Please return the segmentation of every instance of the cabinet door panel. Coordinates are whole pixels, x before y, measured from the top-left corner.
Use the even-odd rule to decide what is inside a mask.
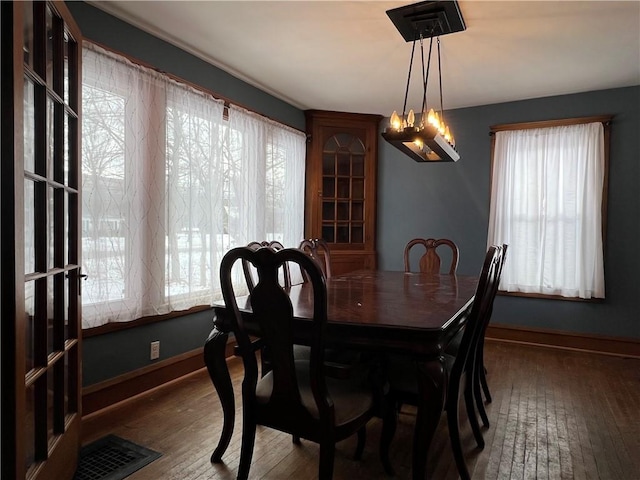
[[[375,237],[377,158],[378,125],[382,116],[339,112],[307,111],[306,115],[307,121],[307,131],[311,139],[307,152],[306,238],[322,238],[330,244],[332,262],[341,273],[362,268],[376,268]]]

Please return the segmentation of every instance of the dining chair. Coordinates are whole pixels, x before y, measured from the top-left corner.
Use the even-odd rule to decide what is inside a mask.
[[[488,315],[485,317],[477,343],[475,355],[475,365],[474,369],[475,375],[473,383],[474,385],[474,395],[478,411],[485,427],[489,429],[490,423],[482,399],[480,388],[482,388],[487,403],[491,403],[492,399],[488,385],[486,374],[487,370],[484,363],[484,345],[486,332],[493,313],[493,300]],[[496,291],[502,275],[503,267],[506,260],[506,256],[508,245],[503,243],[501,259],[498,269],[498,277],[496,287]]]
[[[473,386],[474,397],[477,409],[483,424],[486,428],[490,428],[490,422],[484,404],[482,397],[482,393],[484,393],[486,403],[491,403],[492,399],[488,385],[487,376],[487,370],[484,361],[484,345],[486,332],[492,316],[493,308],[493,302],[492,302],[489,313],[485,318],[477,342],[474,371]],[[451,355],[455,355],[459,348],[463,332],[462,330],[447,344],[445,352]],[[507,244],[503,244],[502,249],[501,261],[500,261],[497,281],[499,285],[504,264],[506,260]]]
[[[254,250],[266,247],[274,251],[278,251],[285,248],[283,244],[275,239],[271,241],[253,241],[247,244],[247,248]],[[248,291],[251,295],[255,285],[254,274],[255,276],[255,270],[248,261],[242,259],[242,267]],[[266,374],[271,369],[270,354],[267,348],[261,345],[261,369],[262,375]],[[282,277],[281,283],[286,288],[291,288],[291,275],[289,266],[286,262],[279,273]],[[234,352],[234,356],[239,356],[237,352],[238,346],[236,345]],[[260,339],[254,339],[255,344],[260,344]]]
[[[316,442],[320,445],[319,466],[319,479],[332,479],[336,443],[358,433],[357,458],[364,448],[366,423],[374,416],[374,393],[366,378],[340,379],[326,375],[324,359],[325,342],[324,333],[327,320],[327,291],[324,277],[316,261],[298,249],[275,250],[271,248],[238,247],[231,250],[223,257],[220,269],[220,278],[223,297],[230,315],[230,320],[244,367],[242,390],[243,425],[240,458],[237,479],[248,479],[255,440],[256,426],[262,425]],[[298,265],[306,274],[313,291],[313,313],[309,319],[311,354],[309,361],[295,360],[293,352],[294,327],[293,308],[288,292],[278,283],[278,271],[287,262]],[[267,346],[272,354],[270,372],[259,379],[256,354],[259,349],[250,337],[238,307],[231,274],[233,266],[238,260],[249,263],[257,269],[258,280],[251,293],[252,321],[260,332],[260,343]]]
[[[479,448],[484,448],[484,441],[475,412],[474,401],[473,383],[477,343],[487,316],[491,314],[491,308],[497,289],[503,252],[503,246],[491,246],[487,251],[470,311],[467,317],[459,348],[455,355],[445,354],[444,358],[446,377],[445,406],[449,431],[450,441],[459,475],[464,480],[470,479],[462,450],[459,426],[459,410],[460,394],[463,393],[467,413],[474,437]],[[415,362],[406,357],[394,356],[388,358],[387,375],[390,385],[390,401],[418,405],[419,395]],[[389,458],[390,445],[395,431],[397,420],[397,408],[389,408],[383,424],[380,451],[382,463],[389,474],[393,472]]]
[[[306,239],[302,240],[298,248],[306,253],[317,261],[321,267],[325,278],[331,278],[331,257],[329,245],[324,239],[314,238],[316,239]]]
[[[327,348],[325,352],[325,362],[327,366],[327,373],[341,378],[348,377],[350,369],[355,367],[359,357],[359,352],[344,351],[344,349]],[[324,240],[316,239],[310,239],[301,241],[301,249],[319,263],[320,267],[325,267],[322,271],[326,278],[326,272],[330,272],[330,249]],[[268,347],[258,338],[254,337],[253,342],[260,347],[261,376],[272,370],[271,361],[271,353]],[[285,248],[281,242],[274,240],[272,241],[253,241],[246,245],[253,250],[266,247],[276,252]],[[245,278],[250,295],[255,286],[254,277],[255,269],[247,260],[242,260],[242,265]],[[293,344],[294,360],[304,360],[309,361],[311,353],[309,345]],[[290,264],[285,261],[279,274],[282,278],[281,285],[288,290],[292,285]],[[293,443],[300,444],[300,436],[293,434],[292,439]],[[303,281],[307,281],[304,271],[300,271]],[[233,355],[238,356],[238,346],[236,345]],[[319,261],[319,255],[324,255],[323,263]]]
[[[420,245],[424,246],[425,252],[419,260],[419,271],[422,273],[440,273],[441,265],[441,259],[437,252],[438,247],[444,245],[450,248],[451,252],[451,261],[448,273],[455,274],[458,266],[459,250],[456,244],[452,241],[448,239],[435,239],[431,238],[427,239],[420,238],[416,238],[409,241],[405,247],[404,252],[404,268],[405,272],[411,272],[410,263],[410,253],[413,247]]]

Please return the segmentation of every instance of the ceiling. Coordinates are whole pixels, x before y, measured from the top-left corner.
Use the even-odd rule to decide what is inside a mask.
[[[405,42],[385,13],[389,9],[413,3],[407,1],[92,1],[88,3],[171,43],[301,109],[318,109],[390,115],[393,110],[402,110],[411,46]],[[640,1],[483,1],[461,0],[459,4],[467,29],[441,38],[444,107],[449,109],[640,84]],[[420,108],[421,92],[419,76],[414,74],[407,108]],[[430,75],[428,101],[438,106],[437,75]],[[420,72],[420,63],[415,61],[414,72]]]

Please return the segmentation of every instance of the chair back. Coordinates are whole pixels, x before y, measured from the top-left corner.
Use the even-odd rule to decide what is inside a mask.
[[[495,287],[496,291],[491,301],[488,313],[483,320],[483,324],[481,328],[481,332],[479,336],[479,341],[483,341],[485,333],[491,318],[493,310],[493,306],[494,302],[498,289],[503,269],[504,264],[506,260],[506,253],[508,248],[508,244],[503,244],[501,247],[501,252],[498,267],[496,283]]]
[[[488,248],[479,278],[473,302],[462,337],[458,351],[452,370],[452,377],[460,378],[464,372],[473,369],[477,344],[480,336],[483,332],[484,326],[490,317],[494,299],[497,291],[504,250],[503,246],[494,246]]]
[[[247,247],[255,250],[262,247],[268,247],[275,251],[281,250],[285,248],[281,242],[274,240],[272,241],[253,241],[248,244]],[[255,284],[252,269],[247,261],[242,261],[242,267],[249,292],[252,292]],[[283,282],[285,288],[290,288],[291,284],[291,276],[289,266],[286,262],[282,267]]]
[[[323,239],[304,239],[298,247],[318,262],[326,278],[331,278],[331,260],[329,244]]]
[[[476,361],[475,368],[484,368],[483,353],[484,340],[488,326],[492,317],[494,300],[498,290],[504,264],[506,260],[506,254],[508,246],[507,244],[503,244],[500,248],[501,248],[500,256],[496,274],[495,289],[487,314],[482,318],[482,323],[479,327],[479,331],[477,335],[476,346]]]
[[[502,273],[503,268],[506,261],[506,255],[508,247],[508,244],[503,244],[502,246],[503,250],[502,255],[502,261],[499,268],[499,280],[500,280]]]
[[[254,248],[248,247],[239,247],[229,251],[223,258],[220,269],[220,277],[223,296],[227,309],[231,314],[230,322],[238,344],[237,350],[243,361],[245,374],[242,386],[244,408],[253,411],[259,423],[290,432],[312,431],[319,421],[333,423],[333,404],[327,390],[324,373],[324,332],[327,319],[327,297],[325,279],[316,261],[298,249],[283,249],[277,251],[269,247]],[[309,279],[310,285],[305,286],[305,292],[312,286],[313,314],[309,319],[310,361],[303,366],[309,369],[310,387],[315,403],[312,414],[302,401],[296,370],[294,355],[293,308],[289,289],[281,286],[278,280],[278,272],[286,262],[296,263]],[[231,275],[233,264],[239,260],[250,264],[257,269],[258,280],[250,295],[252,330],[247,329],[238,308]],[[256,388],[258,373],[256,350],[250,339],[250,335],[259,335],[262,345],[270,351],[271,374],[273,380],[271,394],[265,403],[256,403]]]
[[[419,238],[415,238],[407,243],[404,252],[404,266],[405,272],[411,272],[410,263],[410,251],[416,245],[423,245],[426,251],[419,261],[419,271],[422,273],[440,273],[441,263],[441,259],[436,250],[439,246],[444,245],[451,249],[451,262],[448,273],[455,274],[457,269],[458,263],[459,251],[457,245],[452,241],[448,239],[435,239],[431,238],[427,239]]]

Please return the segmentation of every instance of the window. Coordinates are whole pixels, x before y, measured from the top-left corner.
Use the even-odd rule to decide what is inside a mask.
[[[121,57],[88,43],[83,54],[83,126],[82,149],[83,194],[82,219],[83,271],[89,275],[82,292],[84,329],[111,322],[122,322],[208,304],[220,296],[218,273],[219,261],[228,249],[257,240],[277,240],[286,245],[297,245],[303,236],[304,204],[305,134],[233,105],[226,107],[224,102],[152,70],[136,65]],[[228,120],[222,119],[227,107]]]
[[[506,125],[493,127],[491,203],[488,236],[488,244],[509,244],[509,249],[500,284],[500,290],[520,295],[546,296],[564,298],[605,298],[603,247],[605,225],[609,124],[611,117],[592,117],[579,119]]]

